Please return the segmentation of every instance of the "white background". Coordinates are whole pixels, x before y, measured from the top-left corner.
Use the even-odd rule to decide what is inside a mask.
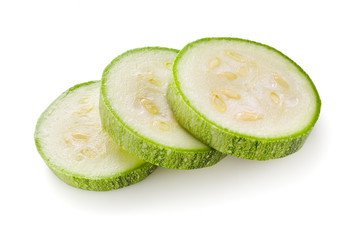
[[[356,7],[352,5],[354,1],[248,1],[193,1],[132,1],[36,1],[0,1],[0,52],[1,156],[0,239],[7,239],[357,239],[357,191],[356,122],[357,66]],[[203,37],[239,37],[265,43],[278,49],[298,63],[312,78],[322,98],[322,110],[319,120],[303,148],[297,153],[282,159],[260,162],[228,157],[215,166],[205,169],[189,171],[169,170],[160,168],[145,180],[129,187],[109,192],[90,192],[67,186],[52,174],[36,151],[33,134],[37,119],[44,109],[61,93],[77,83],[100,79],[103,69],[114,58],[128,49],[147,46],[162,46],[180,49],[187,43]]]

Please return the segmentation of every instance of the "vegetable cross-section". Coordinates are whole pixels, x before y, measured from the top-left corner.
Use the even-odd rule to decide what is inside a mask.
[[[42,157],[51,170],[62,180],[69,185],[79,188],[88,190],[103,191],[121,188],[133,184],[142,180],[155,170],[156,166],[149,163],[145,162],[121,149],[102,128],[99,113],[99,98],[100,82],[93,81],[74,86],[61,95],[47,108],[38,121],[35,133],[35,140],[37,148]]]
[[[200,142],[179,125],[172,112],[167,102],[166,93],[169,80],[172,76],[172,65],[178,52],[177,50],[158,47],[148,47],[127,51],[115,59],[108,65],[103,74],[102,80],[100,106],[101,119],[104,127],[116,142],[125,150],[143,160],[162,167],[174,169],[192,169],[205,167],[213,165],[223,158],[223,154]]]
[[[317,120],[319,115],[321,103],[317,90],[309,77],[296,63],[274,48],[252,41],[234,38],[208,38],[198,40],[187,45],[178,55],[173,66],[173,77],[169,83],[168,94],[169,103],[178,121],[192,134],[203,142],[226,154],[248,159],[264,160],[283,157],[295,152],[301,148]]]

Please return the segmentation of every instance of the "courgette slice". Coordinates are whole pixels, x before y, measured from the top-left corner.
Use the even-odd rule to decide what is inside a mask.
[[[127,51],[113,60],[104,71],[102,79],[100,106],[101,117],[104,128],[121,147],[130,153],[148,162],[165,168],[178,169],[192,169],[210,166],[218,162],[224,155],[202,143],[193,137],[177,123],[167,102],[166,93],[168,82],[172,75],[172,65],[178,51],[173,49],[154,47],[146,47]]]
[[[136,157],[131,155],[117,146],[107,133],[102,130],[99,113],[99,101],[100,81],[93,81],[74,86],[58,97],[45,111],[38,120],[35,133],[35,143],[40,154],[50,169],[62,180],[69,185],[79,188],[88,190],[103,191],[121,188],[142,180],[155,170],[156,166],[143,161]]]
[[[308,75],[294,62],[282,53],[272,47],[252,41],[234,38],[204,38],[188,44],[180,51],[173,65],[173,77],[169,83],[168,94],[169,103],[178,121],[192,134],[203,142],[223,153],[247,159],[264,160],[283,157],[293,153],[301,148],[317,120],[319,115],[321,103],[317,90]]]

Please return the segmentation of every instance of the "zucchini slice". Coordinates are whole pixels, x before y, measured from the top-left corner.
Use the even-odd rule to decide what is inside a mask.
[[[158,47],[146,47],[127,51],[113,60],[103,72],[100,102],[100,112],[103,126],[116,142],[125,150],[141,159],[165,168],[178,169],[192,169],[210,166],[218,162],[224,155],[197,140],[182,128],[175,119],[167,102],[166,93],[168,82],[172,75],[172,65],[177,54],[178,50]]]
[[[169,82],[168,95],[169,103],[176,117],[182,126],[203,142],[223,153],[247,159],[264,160],[283,157],[293,153],[301,148],[317,120],[319,115],[321,103],[317,90],[308,75],[294,62],[282,53],[272,47],[252,41],[234,38],[206,38],[187,44],[178,55],[173,66],[173,79]]]
[[[121,188],[142,180],[155,170],[156,166],[143,161],[136,157],[129,154],[116,145],[107,133],[102,130],[99,113],[99,101],[100,81],[93,81],[74,86],[58,97],[45,111],[38,120],[35,133],[35,140],[38,151],[50,169],[62,180],[69,185],[79,188],[88,190],[103,191]]]

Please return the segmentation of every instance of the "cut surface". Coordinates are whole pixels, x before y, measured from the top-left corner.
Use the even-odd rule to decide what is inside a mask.
[[[108,189],[90,189],[90,186],[83,185],[83,188],[94,190],[107,190],[120,187],[119,184],[113,183],[116,179],[141,169],[145,169],[146,173],[141,178],[149,174],[155,167],[131,155],[119,147],[102,128],[99,113],[99,98],[100,82],[90,82],[90,83],[79,85],[69,90],[60,96],[42,115],[38,123],[35,135],[37,145],[40,152],[52,170],[57,174],[63,174],[67,176],[74,176],[78,179],[92,179],[96,181],[101,180],[108,182]],[[79,180],[79,186],[83,183]],[[77,183],[68,183],[72,185]]]
[[[191,168],[202,167],[206,164],[212,164],[218,160],[214,157],[210,160],[211,156],[219,155],[216,151],[194,138],[178,124],[168,104],[166,96],[168,81],[172,76],[172,72],[171,68],[178,51],[177,50],[162,48],[144,48],[128,51],[117,58],[108,66],[103,75],[102,88],[102,101],[103,99],[102,118],[103,122],[107,122],[106,127],[115,140],[118,131],[130,132],[133,141],[144,145],[132,150],[130,145],[127,140],[117,136],[117,142],[125,149],[133,154],[138,156],[143,159],[163,167],[174,168]],[[155,152],[160,151],[165,155],[156,160],[148,157],[147,144]],[[199,153],[203,157],[202,161],[207,163],[199,165],[190,162],[194,161],[200,162],[200,159],[189,159],[192,157],[198,158],[194,153]],[[175,162],[185,161],[186,158],[187,165],[176,166]],[[105,120],[113,116],[113,122]],[[178,154],[171,160],[172,154]],[[176,157],[183,158],[179,161]]]
[[[105,83],[106,89],[106,96],[111,107],[122,121],[135,131],[139,133],[143,136],[151,140],[166,146],[178,148],[201,149],[209,148],[203,144],[181,128],[174,117],[170,108],[167,102],[166,95],[168,80],[172,76],[172,71],[165,66],[168,64],[173,64],[178,51],[158,50],[154,51],[149,49],[128,55],[111,67],[110,71],[107,75]],[[165,128],[159,127],[165,125]],[[159,122],[163,124],[156,124]]]
[[[222,135],[227,134],[267,141],[274,139],[281,141],[292,136],[302,136],[309,132],[316,121],[320,111],[320,100],[315,87],[305,72],[291,60],[278,51],[265,45],[241,39],[223,38],[215,38],[211,39],[201,39],[186,46],[180,53],[174,65],[174,79],[170,86],[175,89],[169,89],[169,97],[171,105],[180,122],[195,136],[219,150],[223,152],[222,141],[231,137],[224,136],[212,143],[212,136],[208,136],[206,132],[213,128],[220,128]],[[184,108],[194,114],[198,125],[204,122],[210,125],[207,129],[193,129],[195,124],[185,124]]]
[[[259,45],[255,45],[244,41],[222,41],[216,42],[208,41],[198,44],[193,48],[187,50],[176,66],[177,77],[180,83],[180,89],[190,103],[193,108],[197,109],[209,120],[221,126],[243,134],[252,135],[259,137],[279,137],[292,134],[305,128],[312,120],[316,111],[317,104],[314,90],[304,74],[278,53]],[[220,64],[212,67],[212,61],[215,62],[219,59]],[[232,98],[227,92],[228,91],[240,97]]]

